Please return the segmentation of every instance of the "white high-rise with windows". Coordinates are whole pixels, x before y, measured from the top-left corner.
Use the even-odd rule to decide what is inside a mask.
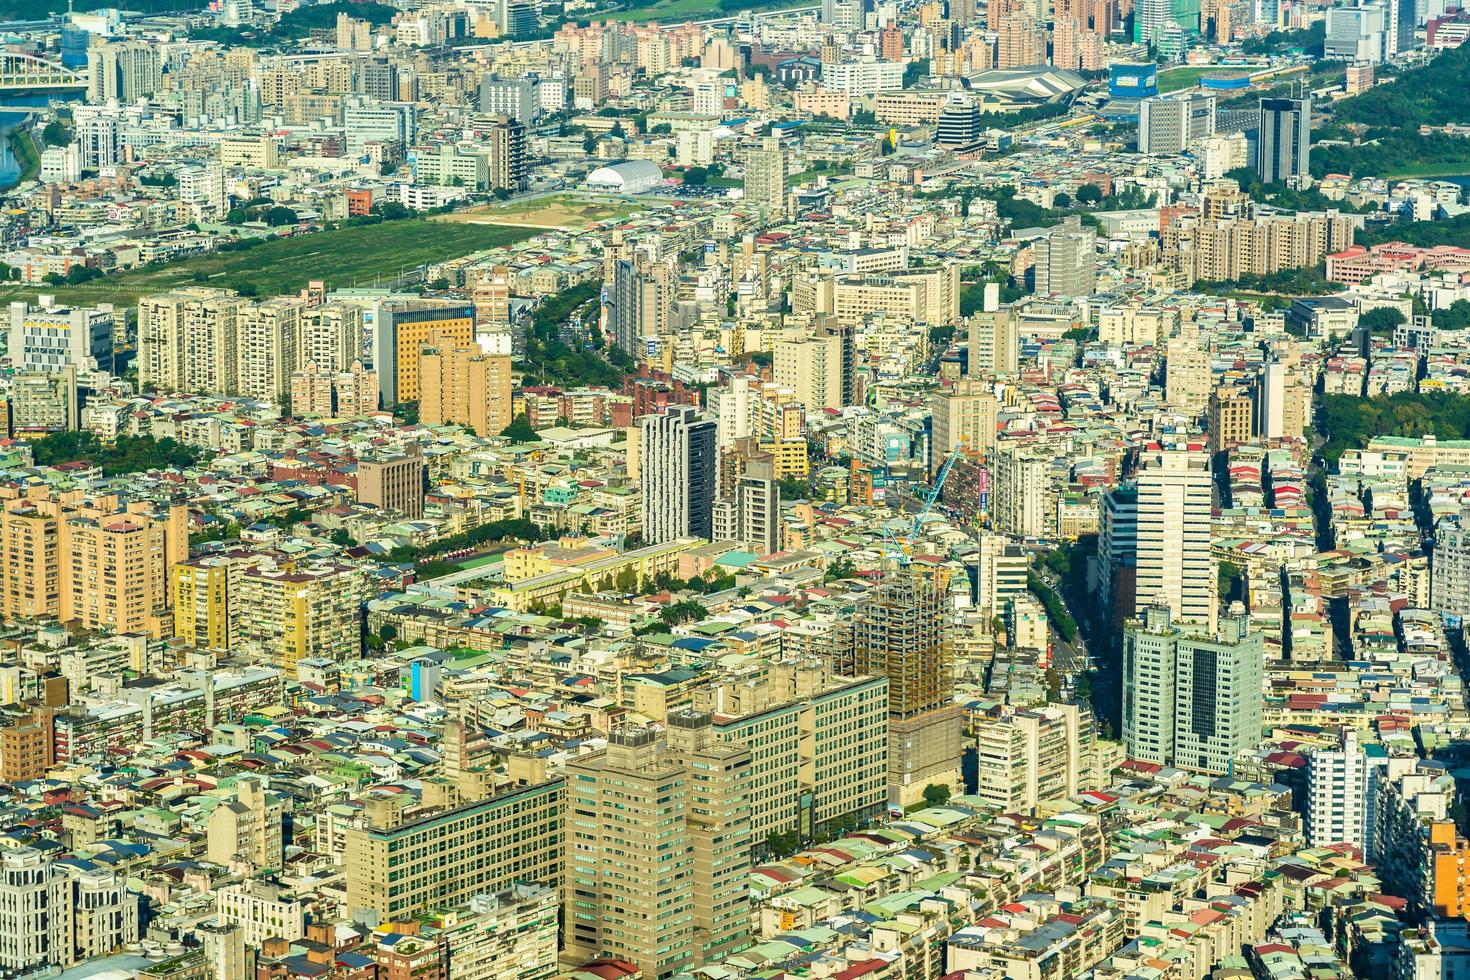
[[[1050,458],[1037,455],[1023,447],[1011,446],[1000,449],[993,459],[994,474],[991,489],[992,519],[997,530],[1019,537],[1045,537],[1047,528]]]
[[[1376,805],[1379,782],[1389,761],[1380,745],[1359,745],[1359,733],[1354,729],[1345,727],[1341,731],[1337,748],[1316,750],[1307,756],[1307,803],[1305,827],[1307,843],[1312,847],[1324,847],[1339,843],[1348,843],[1360,847],[1365,855],[1371,853],[1376,825]]]
[[[111,870],[84,870],[58,865],[36,849],[22,847],[6,851],[0,862],[0,970],[21,972],[47,966],[68,967],[106,955],[139,938],[139,902],[128,892],[124,878]]]
[[[1133,613],[1155,602],[1167,606],[1174,621],[1195,624],[1211,635],[1215,632],[1217,617],[1217,582],[1211,547],[1212,485],[1208,454],[1194,446],[1184,449],[1157,449],[1147,454],[1137,475],[1136,534],[1136,589]]]

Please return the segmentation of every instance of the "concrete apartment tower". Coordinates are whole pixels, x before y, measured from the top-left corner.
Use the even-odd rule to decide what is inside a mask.
[[[745,877],[750,867],[750,818],[751,756],[747,749],[713,739],[709,714],[690,712],[670,716],[665,742],[650,728],[611,733],[606,750],[567,764],[568,802],[565,861],[567,880],[564,926],[567,955],[572,958],[613,957],[635,963],[649,980],[661,980],[749,945],[749,902]]]

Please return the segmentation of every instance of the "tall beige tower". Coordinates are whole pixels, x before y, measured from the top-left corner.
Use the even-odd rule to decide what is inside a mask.
[[[1193,624],[1215,633],[1218,609],[1216,569],[1211,551],[1212,478],[1207,454],[1201,449],[1162,450],[1147,455],[1137,476],[1137,528],[1136,611],[1155,603],[1168,609],[1173,621]]]
[[[967,451],[989,451],[995,448],[999,403],[989,386],[977,379],[965,378],[957,382],[954,388],[936,392],[931,402],[932,427],[931,472],[938,470],[949,453],[963,445]]]
[[[748,750],[712,739],[708,714],[671,715],[667,744],[648,728],[612,733],[606,751],[572,761],[566,766],[569,798],[566,838],[565,943],[568,957],[584,959],[609,956],[635,963],[650,980],[659,980],[749,945],[749,909],[744,877],[749,868],[750,756]]]
[[[787,177],[785,155],[778,137],[766,137],[761,140],[759,147],[748,151],[746,156],[744,184],[745,198],[747,203],[773,213],[784,213],[786,208]]]

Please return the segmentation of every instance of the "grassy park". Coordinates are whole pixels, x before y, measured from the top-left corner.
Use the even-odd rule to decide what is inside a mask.
[[[0,289],[0,302],[33,297],[41,293],[56,295],[61,303],[132,305],[142,296],[190,285],[253,289],[262,298],[294,291],[313,279],[324,279],[333,287],[372,284],[375,278],[391,279],[404,270],[512,243],[535,235],[533,227],[455,223],[431,219],[407,219],[270,240],[247,250],[211,253],[109,275],[78,286],[12,285]]]

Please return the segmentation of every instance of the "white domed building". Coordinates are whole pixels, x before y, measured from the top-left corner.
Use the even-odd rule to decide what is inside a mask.
[[[586,177],[586,188],[590,191],[626,194],[637,194],[653,189],[663,180],[662,171],[654,162],[643,160],[632,160],[597,168]]]

